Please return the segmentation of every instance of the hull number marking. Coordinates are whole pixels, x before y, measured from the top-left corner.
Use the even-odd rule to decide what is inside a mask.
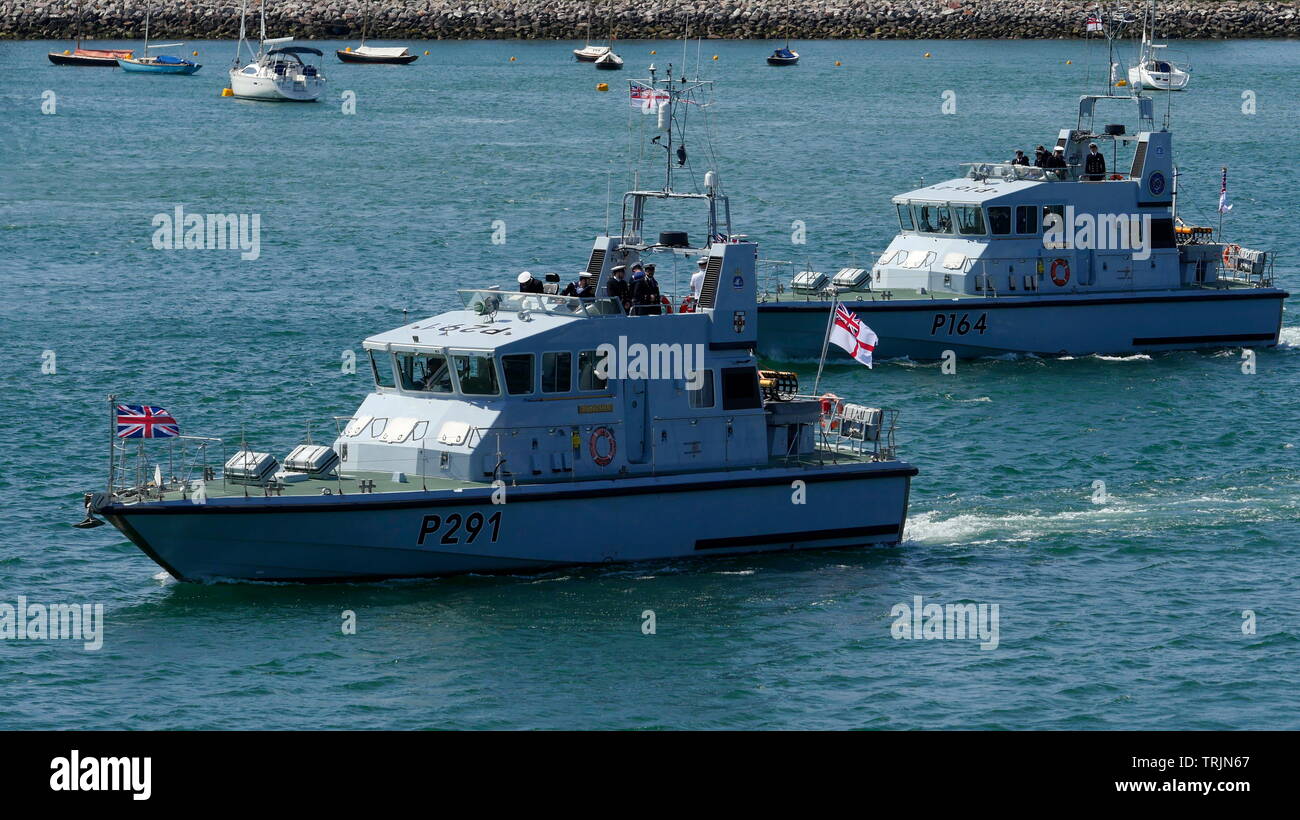
[[[427,543],[436,543],[444,545],[472,544],[485,530],[489,531],[490,542],[498,542],[502,514],[499,510],[486,518],[482,513],[476,512],[466,516],[456,513],[448,514],[445,519],[438,515],[424,515],[416,544],[422,546],[426,544],[426,539],[430,539]],[[440,535],[436,541],[430,540]]]
[[[981,313],[972,323],[971,314],[940,313],[935,315],[932,322],[931,335],[933,336],[942,334],[963,336],[973,332],[983,335],[987,329],[987,313]]]

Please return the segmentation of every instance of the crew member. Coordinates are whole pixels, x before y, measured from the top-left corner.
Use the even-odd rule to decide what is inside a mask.
[[[1034,167],[1044,168],[1047,167],[1048,153],[1043,145],[1038,145],[1035,150],[1035,158],[1033,163]]]
[[[543,284],[533,277],[530,272],[524,271],[518,276],[519,288],[519,292],[524,293],[543,293]]]
[[[1011,161],[1011,164],[1015,165],[1028,166],[1029,162],[1028,157],[1024,154],[1023,150],[1017,149],[1014,157]]]
[[[595,294],[594,288],[591,284],[591,274],[585,271],[580,272],[578,280],[570,282],[560,294],[564,296],[575,296],[583,298],[594,298]]]
[[[1089,153],[1086,158],[1085,163],[1085,169],[1086,173],[1085,178],[1088,181],[1101,181],[1105,179],[1106,169],[1106,164],[1104,155],[1100,152],[1097,143],[1091,143],[1089,149]]]
[[[1064,148],[1061,146],[1056,146],[1051,154],[1046,161],[1044,167],[1050,169],[1065,169],[1068,167],[1064,157]]]
[[[707,264],[707,257],[701,257],[697,262],[697,271],[692,274],[690,282],[691,294],[694,300],[698,303],[702,289],[705,277],[705,271]]]
[[[625,312],[630,312],[630,290],[629,283],[624,279],[626,268],[623,264],[611,268],[611,274],[606,283],[607,295],[612,298],[617,299],[622,305]]]
[[[658,285],[652,274],[648,274],[645,270],[635,269],[631,289],[634,315],[657,315],[661,314],[660,295]]]

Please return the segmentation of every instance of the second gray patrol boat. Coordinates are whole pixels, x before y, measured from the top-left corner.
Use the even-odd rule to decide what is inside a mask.
[[[901,540],[914,468],[894,456],[895,411],[799,396],[794,375],[759,371],[756,359],[756,244],[732,236],[728,201],[712,172],[702,194],[671,190],[672,144],[684,119],[673,110],[708,83],[655,80],[653,66],[647,85],[660,106],[658,143],[670,149],[664,188],[625,193],[621,232],[596,238],[587,267],[602,294],[615,266],[633,268],[656,253],[706,258],[706,275],[695,313],[629,316],[621,299],[461,289],[462,307],[365,339],[374,388],[353,415],[341,418],[333,444],[302,444],[281,461],[244,443],[232,457],[206,463],[221,441],[182,435],[163,444],[188,450],[189,459],[133,451],[111,439],[109,486],[86,497],[88,528],[102,515],[177,580],[337,581],[539,570],[557,566],[894,543]],[[663,231],[655,241],[642,235],[648,204],[693,204],[707,208],[707,242],[693,247],[682,231]]]
[[[936,359],[950,351],[962,358],[1016,354],[1050,356],[1135,353],[1226,346],[1266,347],[1278,344],[1285,291],[1273,287],[1273,254],[1222,242],[1211,228],[1187,226],[1177,218],[1176,180],[1171,131],[1153,127],[1153,99],[1139,95],[1081,97],[1076,128],[1060,130],[1054,149],[1062,156],[1059,169],[983,161],[963,164],[964,176],[894,196],[901,231],[870,268],[844,268],[832,276],[808,270],[768,286],[760,297],[760,354],[778,360],[817,358],[821,353],[828,314],[836,299],[854,312],[880,336],[876,352],[879,358]],[[1139,130],[1131,134],[1123,124],[1094,125],[1099,104],[1136,106]],[[1094,142],[1111,165],[1111,173],[1088,174],[1086,158]],[[1122,173],[1113,167],[1121,160],[1129,166]]]

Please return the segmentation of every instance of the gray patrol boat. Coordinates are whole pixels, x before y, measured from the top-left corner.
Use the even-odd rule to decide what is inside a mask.
[[[795,375],[759,370],[756,358],[756,244],[732,236],[728,201],[712,171],[702,193],[675,192],[671,186],[673,146],[685,117],[676,114],[709,84],[672,77],[657,82],[653,66],[647,86],[661,108],[655,144],[669,148],[665,187],[624,194],[621,232],[596,238],[586,269],[604,295],[615,267],[633,268],[660,254],[707,261],[696,311],[666,315],[629,315],[622,299],[480,289],[459,290],[463,306],[365,339],[374,389],[351,416],[338,418],[332,444],[303,443],[281,460],[245,441],[228,453],[219,439],[182,436],[152,442],[110,438],[110,479],[104,492],[86,493],[87,528],[105,518],[169,573],[180,580],[344,581],[484,572],[525,572],[559,566],[896,543],[901,538],[914,468],[894,455],[895,411],[800,396]],[[647,208],[653,205],[693,206],[708,211],[703,243],[692,245],[680,229],[646,237]]]
[[[963,176],[894,196],[900,231],[869,268],[847,267],[832,275],[810,270],[767,282],[759,298],[759,353],[772,360],[811,359],[821,355],[828,314],[836,300],[854,312],[878,334],[877,358],[941,359],[947,350],[961,358],[1019,354],[1046,356],[1149,353],[1156,351],[1234,346],[1266,347],[1278,344],[1285,291],[1274,287],[1273,254],[1223,242],[1215,229],[1184,224],[1177,216],[1176,169],[1168,120],[1159,131],[1153,125],[1153,98],[1141,96],[1086,95],[1080,98],[1076,128],[1060,130],[1054,149],[1061,167],[1047,168],[1000,162],[962,163]],[[1137,109],[1137,133],[1121,123],[1095,124],[1100,105]],[[1096,143],[1109,171],[1089,174],[1087,158]]]

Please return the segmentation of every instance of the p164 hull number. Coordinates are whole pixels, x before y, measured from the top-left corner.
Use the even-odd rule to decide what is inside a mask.
[[[932,322],[931,335],[951,335],[964,336],[973,332],[983,335],[987,329],[987,313],[980,313],[973,322],[970,313],[940,313],[935,315]]]
[[[477,512],[464,516],[458,513],[452,513],[445,516],[435,515],[424,515],[417,540],[417,545],[436,544],[449,545],[472,544],[483,534],[493,543],[498,541],[502,517],[502,513],[498,511],[489,516]]]

